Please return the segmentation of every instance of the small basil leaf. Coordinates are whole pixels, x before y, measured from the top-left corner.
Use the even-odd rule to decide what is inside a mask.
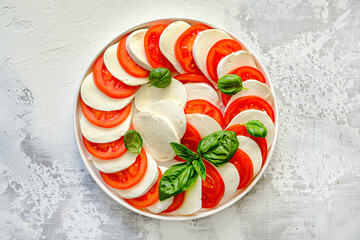
[[[219,88],[224,94],[229,95],[233,95],[237,93],[242,89],[243,89],[242,80],[238,75],[230,74],[229,74],[220,78],[217,83]]]
[[[199,158],[192,161],[191,163],[194,167],[197,172],[200,176],[203,181],[205,180],[206,176],[206,171],[205,166],[201,158],[199,156]]]
[[[171,142],[170,144],[176,154],[176,155],[185,160],[189,162],[190,162],[194,159],[198,158],[199,157],[198,154],[190,150],[185,146],[181,144],[179,144],[175,142]]]
[[[170,70],[166,68],[156,68],[151,71],[149,75],[150,86],[154,86],[160,88],[164,88],[171,84],[172,81],[171,74]]]
[[[214,165],[218,167],[226,163],[231,160],[238,148],[239,144],[237,137],[235,132],[222,130],[223,131],[218,131],[211,134],[203,138],[198,145],[197,150],[198,154],[203,158],[214,164]]]
[[[160,181],[159,186],[159,200],[162,201],[166,199],[176,195],[186,190],[193,185],[198,175],[193,165],[186,162],[173,165],[164,172]]]
[[[141,156],[141,151],[143,143],[143,141],[140,135],[137,131],[133,130],[130,130],[125,134],[124,139],[125,146],[129,151],[135,153],[139,153]]]
[[[267,133],[267,129],[266,128],[260,121],[256,120],[251,120],[245,124],[245,126],[249,134],[255,137],[259,137],[263,138],[266,137]]]

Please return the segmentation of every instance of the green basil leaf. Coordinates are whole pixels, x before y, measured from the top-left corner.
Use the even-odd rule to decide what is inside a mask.
[[[198,154],[190,150],[185,146],[181,144],[179,144],[175,142],[171,142],[170,144],[176,154],[176,155],[185,160],[189,162],[190,162],[195,159],[199,158]]]
[[[160,88],[164,88],[171,84],[172,81],[171,74],[170,70],[166,68],[156,68],[151,71],[149,75],[150,86],[154,86]]]
[[[141,156],[141,151],[143,143],[143,141],[140,135],[137,131],[133,130],[130,130],[125,134],[124,139],[125,146],[129,151],[135,153],[139,153]]]
[[[203,181],[205,180],[206,176],[206,171],[205,166],[201,158],[199,156],[199,158],[192,161],[191,163],[194,167],[197,172],[200,176]]]
[[[211,134],[203,138],[198,145],[197,150],[198,154],[203,158],[214,164],[214,165],[218,167],[226,163],[231,160],[237,150],[239,146],[239,143],[235,132],[222,130],[223,131],[218,131]]]
[[[225,94],[228,95],[233,95],[237,93],[242,89],[243,89],[242,80],[238,75],[230,74],[229,74],[220,78],[217,83],[220,90],[221,91]]]
[[[267,129],[266,128],[260,121],[256,120],[251,120],[245,124],[245,126],[249,134],[255,137],[259,137],[263,138],[266,137],[267,133]]]
[[[176,195],[186,190],[194,184],[198,175],[193,165],[187,162],[183,162],[185,163],[181,163],[173,165],[164,172],[160,181],[159,186],[159,200],[162,201],[166,199]]]

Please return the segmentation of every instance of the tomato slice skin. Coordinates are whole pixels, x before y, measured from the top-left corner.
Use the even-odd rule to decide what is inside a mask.
[[[131,104],[127,105],[127,106],[120,110],[114,111],[103,111],[95,109],[92,108],[84,103],[82,99],[80,99],[80,103],[82,111],[87,120],[93,124],[97,126],[105,128],[109,128],[114,127],[122,123],[129,115],[131,111]]]
[[[147,158],[146,153],[144,149],[143,148],[141,152],[142,156],[139,154],[135,162],[128,168],[122,171],[121,171],[114,173],[104,173],[100,171],[99,171],[102,178],[109,186],[118,189],[127,189],[133,186],[139,182],[144,176],[147,169]]]
[[[192,124],[187,123],[187,125],[185,133],[181,140],[181,144],[185,145],[187,148],[194,152],[197,152],[197,147],[200,141],[201,141],[201,137],[196,128],[191,125]],[[184,162],[186,160],[184,160],[178,156],[174,156],[176,157],[174,159],[178,161]]]
[[[150,72],[140,66],[134,61],[132,59],[128,53],[126,49],[126,40],[128,36],[125,36],[125,37],[121,39],[118,45],[117,52],[117,56],[119,63],[124,70],[129,74],[134,77],[140,78],[144,78],[148,77]]]
[[[139,197],[134,199],[124,199],[127,203],[136,208],[144,208],[150,206],[156,202],[158,199],[159,201],[159,185],[162,175],[160,168],[158,168],[159,173],[158,178],[156,182],[149,191],[142,196]]]
[[[184,110],[185,114],[203,114],[207,115],[217,121],[222,128],[223,128],[224,124],[224,120],[222,112],[215,106],[209,102],[205,100],[201,99],[195,99],[187,102],[186,106]]]
[[[201,74],[201,72],[197,66],[194,59],[192,52],[193,46],[193,44],[198,33],[204,30],[211,29],[211,28],[207,26],[202,24],[197,24],[199,25],[194,25],[187,29],[177,40],[175,44],[175,54],[176,58],[183,69],[188,73],[196,73]]]
[[[174,197],[172,204],[165,210],[161,213],[169,213],[174,211],[178,209],[182,204],[184,200],[185,196],[185,191],[175,196]]]
[[[241,112],[245,110],[253,109],[262,111],[266,111],[266,112],[272,120],[274,123],[274,112],[271,106],[263,99],[259,97],[250,95],[251,96],[247,96],[241,97],[232,102],[226,110],[224,120],[225,120],[225,124],[228,125],[235,116]]]
[[[110,97],[117,98],[123,98],[128,97],[132,95],[138,90],[139,86],[131,86],[127,85],[113,76],[111,74],[106,67],[104,63],[103,56],[103,54],[96,62],[93,68],[93,79],[95,84],[99,89],[101,91]]]
[[[240,76],[243,82],[250,79],[257,80],[265,84],[266,84],[266,80],[263,74],[257,69],[253,67],[249,66],[243,66],[233,70],[228,74],[234,74]]]
[[[119,139],[109,143],[95,143],[88,141],[83,135],[83,143],[88,152],[92,155],[96,157],[104,160],[108,160],[117,158],[122,156],[127,150],[124,143],[124,139],[123,137]]]
[[[212,80],[217,83],[218,79],[217,72],[217,66],[221,59],[230,54],[237,51],[242,50],[242,48],[240,44],[236,41],[232,39],[224,39],[215,43],[211,48],[207,56],[206,64],[207,66],[207,70]]]
[[[153,68],[168,68],[171,72],[175,71],[174,67],[172,65],[162,53],[161,53],[159,45],[159,40],[162,33],[168,25],[166,24],[160,24],[152,26],[148,29],[145,35],[144,40],[145,52],[148,60],[150,64]]]
[[[245,188],[245,187],[249,185],[253,177],[253,166],[252,162],[250,158],[245,152],[240,149],[238,149],[234,156],[229,162],[233,164],[235,166],[239,173],[240,177],[240,181],[237,189]]]
[[[174,77],[176,79],[182,83],[184,84],[189,83],[206,83],[212,87],[214,87],[212,83],[203,75],[201,74],[191,73],[189,74],[180,74]]]
[[[224,194],[225,187],[224,182],[221,176],[216,169],[216,168],[209,163],[207,161],[203,160],[206,170],[206,176],[205,181],[202,181],[202,208],[210,208],[214,207],[219,203],[222,198]]]
[[[262,166],[263,166],[266,160],[267,154],[268,153],[267,148],[267,143],[265,138],[255,137],[249,134],[245,126],[246,125],[236,124],[227,128],[226,130],[235,132],[238,135],[245,136],[250,138],[255,141],[258,145],[261,151],[262,157]]]

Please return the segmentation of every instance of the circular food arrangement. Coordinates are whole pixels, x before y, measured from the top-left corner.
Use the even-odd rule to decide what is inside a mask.
[[[277,137],[277,108],[273,88],[264,68],[245,44],[228,32],[211,24],[188,19],[165,19],[146,23],[129,30],[122,34],[104,48],[90,66],[82,82],[75,104],[75,133],[81,156],[92,177],[107,194],[124,206],[138,213],[158,219],[179,220],[199,218],[215,213],[231,205],[247,193],[255,184],[263,173],[271,157]]]

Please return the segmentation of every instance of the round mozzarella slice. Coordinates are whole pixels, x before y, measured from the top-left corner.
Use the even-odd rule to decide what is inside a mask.
[[[168,120],[162,117],[154,115],[154,113],[146,111],[142,111],[137,114],[133,117],[132,125],[135,130],[140,134],[143,140],[143,145],[147,153],[154,157],[158,161],[162,162],[170,160],[175,157],[175,153],[170,144],[171,142],[175,142],[180,143],[180,139],[178,135]]]
[[[228,34],[221,30],[217,29],[208,29],[210,30],[206,30],[199,33],[196,38],[193,45],[193,54],[196,64],[202,72],[214,85],[214,87],[218,85],[214,82],[212,80],[208,73],[207,68],[207,57],[210,50],[213,45],[217,42],[224,39],[231,39],[231,38]]]
[[[117,55],[117,48],[119,43],[116,43],[108,48],[105,52],[104,55],[104,63],[106,67],[113,76],[121,81],[126,84],[131,86],[135,86],[144,84],[148,82],[150,82],[149,81],[148,77],[144,78],[140,78],[134,77],[127,73],[121,66],[118,60]]]
[[[104,128],[94,125],[91,123],[82,115],[80,119],[80,125],[81,131],[84,137],[91,142],[98,143],[107,143],[112,142],[120,138],[125,135],[125,133],[129,130],[131,123],[131,119],[132,113],[130,113],[128,117],[120,124],[114,127],[110,128]]]
[[[183,86],[186,88],[187,94],[187,101],[193,100],[196,99],[201,99],[205,100],[209,102],[217,107],[219,107],[220,103],[219,97],[217,93],[214,88],[205,83],[188,83]]]
[[[224,194],[220,202],[221,204],[231,198],[236,191],[240,181],[240,178],[239,173],[236,167],[231,163],[227,163],[219,167],[214,166],[218,172],[221,176],[224,182],[225,188]]]
[[[176,79],[172,79],[172,81],[170,85],[164,88],[159,88],[152,86],[150,88],[148,84],[141,86],[135,95],[135,106],[139,111],[143,111],[146,105],[162,100],[169,100],[174,102],[183,109],[186,105],[187,93],[185,88],[183,84]]]
[[[144,38],[146,33],[148,29],[140,29],[129,34],[126,40],[126,49],[128,53],[132,59],[134,61],[143,68],[150,71],[153,69],[148,61],[147,57],[146,56],[144,44]]]
[[[105,111],[110,111],[119,110],[123,108],[129,104],[132,100],[134,98],[135,94],[132,95],[126,98],[122,98],[118,99],[110,97],[105,94],[98,89],[95,84],[93,80],[93,75],[91,72],[84,80],[81,87],[81,97],[85,104],[95,109]]]
[[[89,159],[93,161],[93,162],[96,168],[102,172],[107,173],[113,173],[118,172],[124,170],[129,167],[135,162],[138,155],[137,153],[133,153],[129,151],[127,151],[120,157],[115,159],[107,160],[100,159],[93,156]]]
[[[177,21],[172,23],[167,27],[165,29],[162,33],[159,40],[159,46],[162,53],[171,63],[180,74],[186,73],[185,72],[177,60],[174,51],[174,47],[177,40],[180,35],[187,30],[190,26],[189,24],[183,21]]]
[[[259,172],[261,168],[262,164],[262,158],[261,151],[258,145],[255,141],[248,137],[242,136],[237,136],[237,138],[239,142],[239,149],[240,149],[246,153],[250,158],[253,164],[253,177],[255,177]]]
[[[250,66],[256,68],[256,64],[252,56],[249,52],[241,50],[236,52],[235,52],[228,55],[221,59],[217,67],[218,78],[220,78],[225,75],[226,75],[233,70],[238,68],[242,66]]]
[[[201,209],[202,203],[201,199],[202,195],[202,182],[200,176],[198,176],[197,179],[191,187],[185,191],[184,201],[180,207],[171,214],[185,215],[189,215],[194,213]]]
[[[202,114],[187,114],[186,117],[187,122],[193,126],[198,132],[199,133],[201,138],[203,138],[208,135],[214,132],[222,130],[221,126],[219,125],[217,121],[210,117],[206,115]]]
[[[248,80],[244,82],[243,81],[243,85],[244,89],[243,89],[231,97],[227,105],[227,107],[238,98],[251,95],[260,97],[266,101],[274,108],[274,98],[270,88],[266,85],[256,80]]]
[[[116,189],[116,190],[121,197],[128,199],[133,199],[141,196],[148,192],[156,182],[158,178],[159,173],[157,164],[155,160],[148,154],[147,155],[147,169],[143,177],[140,181],[140,182],[135,185],[134,186],[127,189]]]
[[[153,113],[154,115],[162,117],[168,120],[171,124],[178,134],[179,138],[182,138],[186,130],[186,119],[185,114],[182,108],[178,106],[175,102],[167,100],[163,100],[147,105],[144,109],[144,111],[148,111]]]
[[[150,212],[155,213],[159,213],[165,210],[172,204],[174,197],[171,197],[167,199],[162,201],[158,200],[155,203],[148,207],[147,208]],[[167,169],[166,167],[160,166],[159,167],[162,173],[164,173]]]
[[[264,124],[265,127],[267,131],[267,135],[265,138],[269,149],[272,144],[274,139],[275,133],[275,126],[273,122],[266,112],[258,111],[260,110],[256,110],[252,109],[254,110],[246,110],[236,115],[229,124],[228,127],[237,124],[246,124],[248,121],[253,120],[257,120]]]

